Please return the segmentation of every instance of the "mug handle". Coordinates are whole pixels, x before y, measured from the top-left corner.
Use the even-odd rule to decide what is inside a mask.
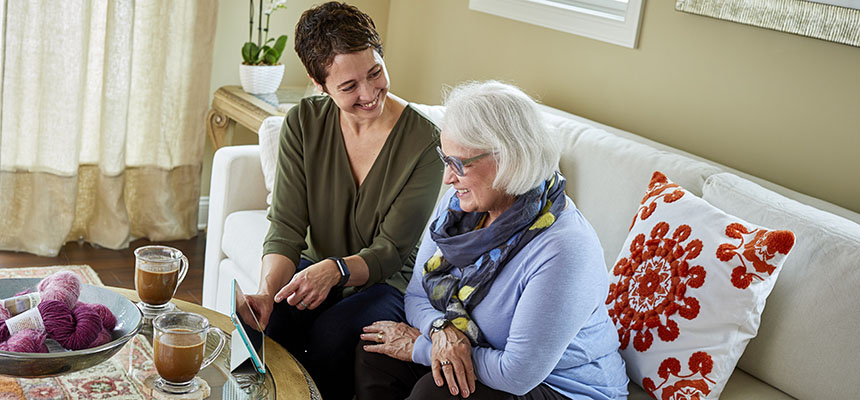
[[[188,258],[184,255],[182,255],[179,275],[177,284],[176,285],[176,289],[180,286],[184,279],[188,271],[189,265]]]
[[[223,331],[217,328],[213,327],[209,327],[207,330],[207,337],[214,332],[219,338],[219,342],[217,346],[210,356],[204,359],[201,365],[200,370],[204,369],[216,359],[221,352],[226,342],[226,336]]]

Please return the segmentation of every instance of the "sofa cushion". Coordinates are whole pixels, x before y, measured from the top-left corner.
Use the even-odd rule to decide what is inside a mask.
[[[431,105],[414,103],[410,103],[414,108],[423,114],[428,118],[436,125],[441,128],[444,117],[445,110],[445,106],[439,105]]]
[[[260,160],[264,178],[264,183],[268,193],[266,200],[267,204],[271,206],[272,200],[272,193],[274,184],[280,133],[284,118],[283,116],[271,116],[264,119],[258,131],[258,138],[260,149]]]
[[[608,299],[609,313],[618,329],[621,353],[627,363],[630,378],[658,398],[673,398],[681,393],[697,393],[702,398],[718,398],[750,339],[756,335],[760,314],[780,272],[780,268],[794,244],[794,235],[789,231],[763,228],[727,214],[669,180],[660,172],[655,171],[633,220],[628,237],[613,269]]]
[[[728,173],[710,176],[704,186],[704,199],[722,210],[752,222],[790,229],[797,234],[797,243],[782,271],[763,315],[758,338],[752,341],[739,363],[740,368],[797,398],[857,398],[855,385],[860,362],[857,352],[860,346],[860,297],[857,293],[860,286],[860,225],[843,218],[805,205],[763,188],[752,182]]]
[[[637,208],[642,197],[643,182],[648,182],[653,171],[659,170],[670,176],[676,182],[694,194],[701,195],[701,187],[707,177],[722,171],[717,167],[679,155],[654,149],[650,146],[619,137],[594,127],[571,120],[561,124],[556,133],[563,136],[557,140],[562,149],[560,169],[568,180],[567,191],[577,207],[594,227],[602,244],[607,267],[613,265],[625,239],[630,225],[630,218]]]
[[[222,250],[225,255],[236,263],[239,269],[255,282],[259,282],[262,256],[262,245],[269,228],[269,222],[266,217],[266,210],[248,210],[231,213],[226,219],[224,225],[224,234],[222,238]],[[254,288],[242,287],[247,291],[256,289],[256,284]]]

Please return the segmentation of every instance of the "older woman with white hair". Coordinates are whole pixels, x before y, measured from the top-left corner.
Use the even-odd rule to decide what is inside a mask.
[[[438,153],[446,168],[443,181],[452,186],[440,203],[418,253],[415,268],[404,299],[408,323],[382,320],[364,328],[356,359],[356,391],[358,399],[437,399],[456,397],[484,399],[626,399],[628,382],[616,332],[604,304],[609,285],[600,243],[592,227],[565,194],[565,178],[556,171],[559,155],[543,124],[536,103],[516,87],[493,81],[460,85],[449,93]]]

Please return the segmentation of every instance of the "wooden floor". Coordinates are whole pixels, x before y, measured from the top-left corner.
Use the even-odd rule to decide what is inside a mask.
[[[75,265],[86,264],[93,268],[105,285],[134,289],[134,269],[135,261],[133,251],[139,247],[151,244],[159,244],[174,247],[182,251],[189,261],[189,270],[183,282],[178,289],[175,297],[184,300],[201,305],[202,297],[203,268],[205,249],[205,232],[200,231],[196,237],[188,240],[161,242],[153,242],[143,239],[132,242],[127,249],[119,250],[110,250],[96,247],[87,243],[70,242],[63,246],[57,257],[42,257],[26,253],[0,251],[0,268],[63,265]]]

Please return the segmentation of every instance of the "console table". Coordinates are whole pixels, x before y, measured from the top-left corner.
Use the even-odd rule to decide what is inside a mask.
[[[223,146],[230,145],[227,141],[227,132],[229,127],[237,123],[256,133],[264,119],[270,116],[285,114],[286,109],[297,103],[303,97],[312,93],[307,87],[287,86],[279,88],[276,93],[259,95],[248,94],[239,86],[223,86],[214,93],[211,110],[207,113],[206,124],[207,133],[213,144],[213,149],[216,150]]]

